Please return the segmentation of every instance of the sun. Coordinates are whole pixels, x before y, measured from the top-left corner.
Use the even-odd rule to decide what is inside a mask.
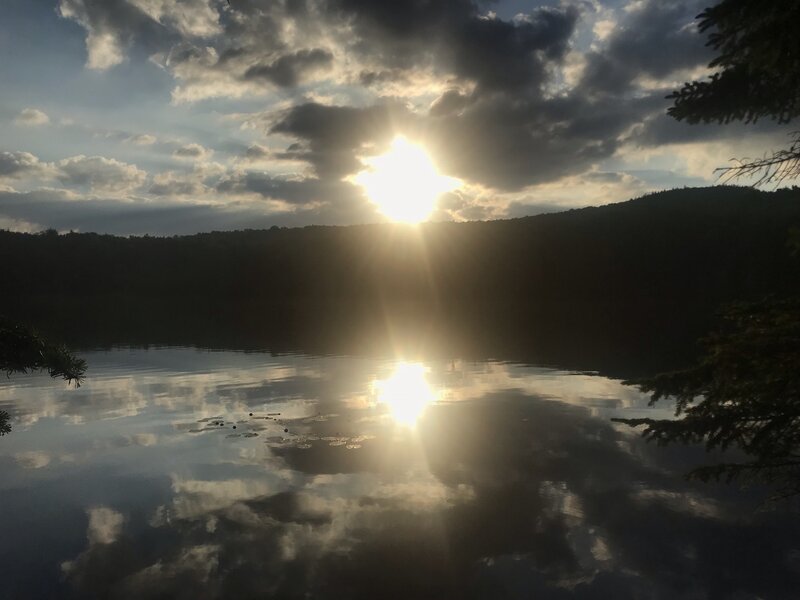
[[[398,136],[392,142],[389,151],[380,156],[363,159],[367,167],[352,178],[353,182],[363,187],[368,197],[378,208],[380,212],[394,221],[408,223],[419,223],[428,219],[435,209],[438,198],[444,193],[455,190],[463,184],[460,180],[442,175],[437,171],[430,157],[422,147],[412,143],[404,137]]]

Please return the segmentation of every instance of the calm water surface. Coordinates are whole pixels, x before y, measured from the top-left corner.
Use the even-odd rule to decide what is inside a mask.
[[[0,384],[0,408],[13,414],[13,433],[0,439],[0,565],[2,598],[797,598],[800,581],[800,526],[788,506],[759,510],[763,489],[745,493],[730,486],[687,483],[681,473],[710,458],[699,448],[660,448],[642,443],[635,432],[609,422],[613,416],[670,416],[668,404],[652,408],[637,390],[602,376],[492,361],[402,360],[206,351],[189,348],[157,348],[83,353],[91,368],[79,390],[44,376],[14,377]]]

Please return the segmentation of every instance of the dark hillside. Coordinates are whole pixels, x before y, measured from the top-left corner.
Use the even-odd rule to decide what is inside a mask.
[[[166,238],[142,237],[123,238],[89,233],[49,234],[0,233],[0,256],[3,262],[3,295],[54,294],[109,294],[245,298],[259,298],[271,304],[321,300],[366,303],[407,301],[433,303],[446,307],[486,301],[520,303],[628,303],[642,300],[717,301],[779,291],[794,284],[794,266],[786,246],[789,229],[800,224],[800,189],[765,193],[746,188],[719,187],[662,192],[620,204],[504,221],[426,224],[418,229],[388,225],[235,231]]]
[[[219,232],[172,238],[124,238],[92,234],[27,234],[0,232],[0,257],[5,265],[0,310],[80,348],[125,344],[166,344],[315,353],[420,353],[511,360],[602,371],[613,376],[632,376],[679,366],[690,360],[695,339],[707,330],[717,309],[726,301],[794,291],[798,269],[787,244],[791,228],[800,226],[800,189],[767,193],[745,188],[720,187],[669,191],[618,204],[506,221],[430,224],[417,228],[384,225]]]

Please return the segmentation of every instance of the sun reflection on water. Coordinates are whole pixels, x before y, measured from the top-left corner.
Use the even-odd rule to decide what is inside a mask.
[[[402,362],[397,365],[391,376],[383,380],[377,380],[373,382],[373,389],[376,394],[378,403],[387,406],[396,423],[410,427],[414,425],[427,407],[437,400],[438,395],[429,384],[426,377],[429,369],[418,363],[410,363]]]

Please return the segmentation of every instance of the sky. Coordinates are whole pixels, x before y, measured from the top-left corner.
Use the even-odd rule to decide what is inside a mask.
[[[35,231],[46,229],[164,235],[249,228],[381,222],[387,220],[357,178],[399,135],[424,149],[438,173],[460,183],[440,195],[430,220],[457,221],[508,218],[622,201],[651,191],[716,183],[715,170],[733,158],[756,157],[787,144],[787,131],[767,121],[754,125],[685,125],[668,117],[666,95],[684,82],[707,76],[711,54],[693,19],[710,0],[498,0],[4,0],[0,9],[0,196],[0,229]]]

